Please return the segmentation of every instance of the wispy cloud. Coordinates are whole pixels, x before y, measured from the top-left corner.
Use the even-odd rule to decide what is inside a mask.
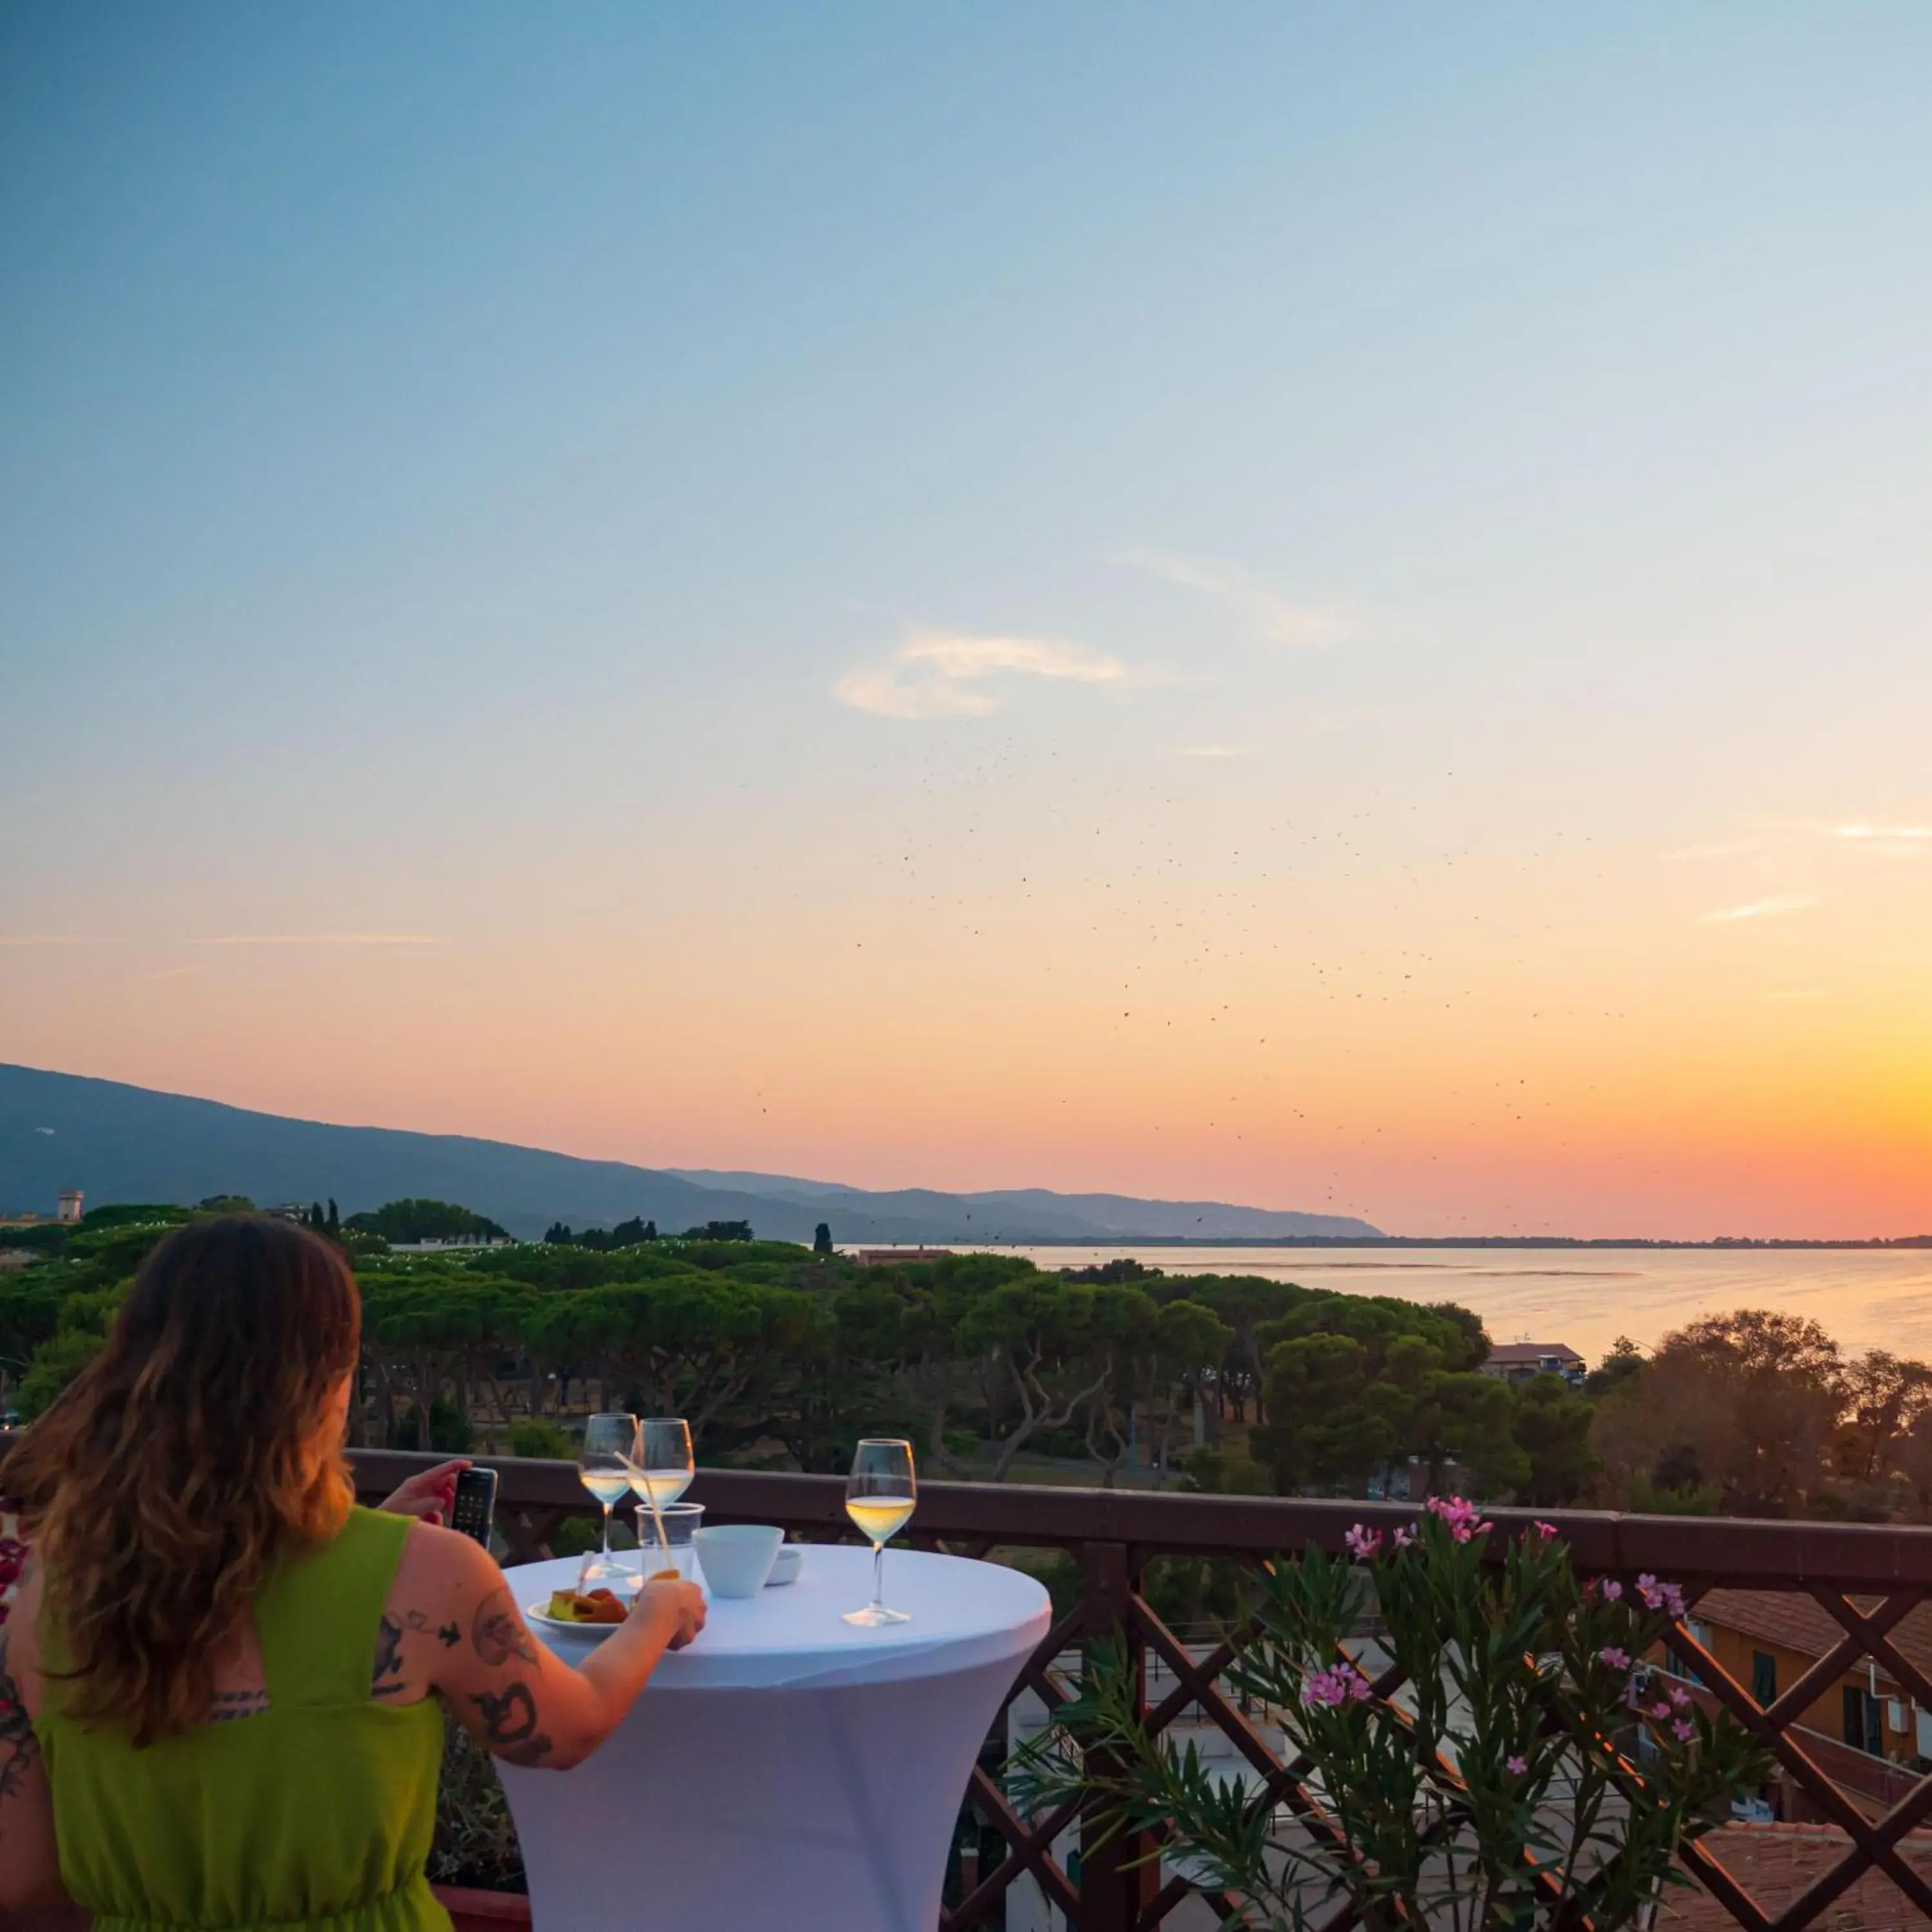
[[[1766,842],[1761,837],[1752,836],[1723,840],[1680,848],[1662,854],[1666,862],[1700,862],[1757,854],[1766,849]]]
[[[1795,913],[1810,908],[1818,902],[1813,896],[1778,895],[1736,907],[1712,910],[1700,915],[1700,923],[1730,923]]]
[[[199,938],[185,943],[205,946],[430,946],[447,944],[442,937],[427,934],[358,932],[353,933],[241,934]]]
[[[1847,843],[1864,853],[1886,860],[1916,860],[1932,850],[1932,826],[1854,824],[1832,827],[1832,837]]]
[[[1130,667],[1111,654],[1070,640],[922,630],[916,630],[890,656],[847,671],[834,682],[831,693],[839,703],[878,716],[902,719],[988,716],[1000,709],[999,680],[1030,677],[1122,692],[1168,681],[1166,674],[1146,667]]]
[[[1252,745],[1204,744],[1177,748],[1172,755],[1185,758],[1211,760],[1238,759],[1252,755],[1258,748]]]
[[[1153,550],[1136,549],[1114,554],[1109,561],[1147,573],[1178,587],[1198,592],[1229,605],[1270,643],[1290,648],[1326,648],[1360,634],[1366,627],[1365,615],[1356,608],[1332,602],[1300,601],[1288,598],[1239,566],[1220,560]]]

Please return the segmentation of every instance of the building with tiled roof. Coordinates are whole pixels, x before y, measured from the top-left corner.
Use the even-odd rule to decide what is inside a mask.
[[[1495,1344],[1481,1366],[1483,1373],[1514,1383],[1525,1382],[1541,1373],[1556,1374],[1574,1385],[1581,1383],[1587,1366],[1584,1358],[1565,1345],[1529,1342]]]
[[[1878,1802],[1919,1768],[1932,1766],[1932,1714],[1881,1664],[1862,1658],[1810,1702],[1793,1722],[1819,1742],[1798,1738],[1816,1757],[1832,1756],[1834,1778],[1858,1787],[1852,1794]],[[1787,1692],[1846,1634],[1820,1603],[1808,1594],[1718,1588],[1700,1598],[1688,1621],[1692,1633],[1718,1664],[1763,1707]],[[1932,1602],[1916,1606],[1889,1632],[1889,1640],[1906,1664],[1932,1679]],[[1853,1606],[1869,1614],[1880,1599],[1854,1596]],[[1666,1667],[1690,1674],[1681,1660],[1666,1657]]]

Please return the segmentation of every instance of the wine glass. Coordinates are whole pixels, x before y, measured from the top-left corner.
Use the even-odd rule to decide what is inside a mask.
[[[911,1444],[904,1440],[868,1438],[858,1443],[847,1484],[846,1510],[852,1522],[872,1544],[874,1562],[872,1600],[866,1607],[844,1615],[848,1624],[869,1627],[910,1622],[908,1614],[886,1606],[882,1594],[883,1552],[885,1543],[904,1526],[914,1512],[917,1496]]]
[[[594,1414],[586,1421],[578,1460],[580,1480],[602,1506],[603,1519],[601,1555],[593,1564],[586,1564],[580,1576],[580,1586],[591,1577],[616,1576],[620,1568],[612,1552],[610,1539],[612,1508],[630,1486],[628,1473],[636,1449],[639,1425],[635,1415],[624,1412]]]
[[[668,1550],[661,1511],[679,1500],[693,1479],[694,1462],[688,1426],[683,1418],[656,1418],[644,1420],[638,1431],[635,1449],[626,1473],[628,1487],[638,1498],[638,1539],[640,1548],[646,1544],[643,1517],[647,1507],[658,1526],[657,1545],[660,1550]]]

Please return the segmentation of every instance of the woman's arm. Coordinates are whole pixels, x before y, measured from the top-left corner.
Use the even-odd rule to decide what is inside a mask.
[[[630,1616],[575,1670],[554,1654],[530,1631],[501,1570],[474,1541],[451,1532],[418,1528],[411,1540],[434,1538],[424,1567],[441,1582],[440,1612],[426,1622],[414,1648],[425,1678],[481,1745],[507,1761],[526,1766],[567,1769],[586,1758],[622,1721],[664,1652],[690,1642],[706,1621],[704,1598],[694,1584],[670,1582],[645,1585]],[[399,1688],[404,1673],[399,1650],[397,1679]],[[374,1689],[383,1693],[380,1667]],[[398,1633],[409,1622],[406,1609]]]
[[[65,1903],[68,1895],[62,1882],[46,1766],[29,1712],[14,1673],[28,1677],[38,1669],[30,1636],[40,1602],[38,1582],[30,1570],[22,1582],[7,1626],[0,1627],[0,1906],[11,1911],[34,1905]]]

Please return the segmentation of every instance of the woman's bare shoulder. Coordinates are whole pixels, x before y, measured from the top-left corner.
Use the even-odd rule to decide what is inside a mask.
[[[389,1604],[427,1616],[449,1616],[472,1610],[478,1599],[502,1585],[502,1574],[493,1558],[469,1536],[418,1521],[410,1530],[390,1592]]]

